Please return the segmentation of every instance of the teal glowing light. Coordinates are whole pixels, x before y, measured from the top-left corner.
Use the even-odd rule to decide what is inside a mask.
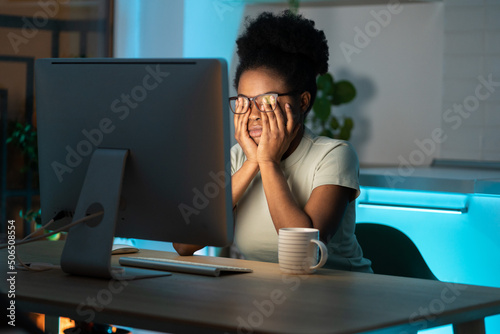
[[[462,209],[447,208],[427,207],[423,207],[403,205],[379,204],[362,203],[360,202],[357,207],[364,208],[382,209],[391,210],[409,211],[420,212],[442,213],[447,214],[462,214],[467,212],[466,208]]]
[[[210,1],[184,0],[184,29],[183,56],[191,58],[206,57],[210,57],[225,58],[229,65],[232,59],[235,48],[235,42],[242,20],[246,4],[242,1],[230,1],[216,0]]]
[[[500,263],[499,259],[500,249],[500,195],[449,193],[366,187],[362,187],[361,194],[357,200],[357,222],[374,222],[394,227],[402,231],[414,242],[432,271],[439,280],[449,282],[500,287]],[[500,333],[500,316],[493,316],[485,319],[487,333]],[[426,334],[452,334],[452,326],[446,326],[441,328],[425,331]]]

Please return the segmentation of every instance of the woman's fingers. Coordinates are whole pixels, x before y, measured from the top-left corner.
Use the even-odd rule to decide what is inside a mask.
[[[246,129],[246,125],[245,120],[247,119],[248,107],[248,100],[238,96],[238,100],[236,100],[236,112],[234,117],[235,123],[235,127],[237,130]]]
[[[283,111],[279,104],[276,105],[276,109],[272,112],[268,112],[270,121],[271,125],[270,126],[273,130],[277,130],[284,134],[282,136],[286,137],[293,133],[293,130],[296,124],[293,113],[291,105],[287,102],[285,105],[285,111]]]
[[[277,127],[282,131],[285,131],[286,129],[286,125],[288,118],[288,111],[285,116],[285,114],[281,108],[279,104],[278,103],[274,112],[276,120]],[[289,105],[288,103],[285,105]],[[286,106],[285,109],[286,111]]]
[[[249,104],[247,99],[239,98],[236,105],[236,112],[234,116],[235,132],[235,138],[242,148],[246,156],[248,161],[256,161],[257,146],[253,139],[250,136],[248,132],[248,124],[250,115],[249,108],[250,104]]]
[[[298,129],[298,127],[294,117],[291,105],[287,102],[285,106],[286,116],[286,124],[285,124],[287,132],[292,135],[295,135]]]
[[[269,113],[267,112],[261,112],[262,129],[261,142],[263,137],[267,139],[271,130],[270,124]]]

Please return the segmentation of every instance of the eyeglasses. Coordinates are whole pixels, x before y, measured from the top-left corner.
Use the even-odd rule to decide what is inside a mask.
[[[279,93],[269,93],[261,94],[251,98],[247,97],[243,95],[239,95],[234,97],[230,97],[229,100],[231,111],[235,114],[243,114],[247,112],[240,113],[236,112],[237,108],[236,103],[240,97],[243,101],[247,100],[249,105],[253,101],[255,105],[260,112],[271,112],[275,110],[277,105],[277,98],[280,96],[284,96],[295,95],[299,93],[296,91],[281,94]]]

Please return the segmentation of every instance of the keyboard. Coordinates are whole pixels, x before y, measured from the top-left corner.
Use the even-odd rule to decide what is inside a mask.
[[[249,273],[254,271],[248,268],[237,267],[213,264],[197,263],[168,259],[140,257],[121,257],[119,260],[119,264],[123,266],[127,266],[151,269],[165,271],[170,271],[184,273],[212,276],[219,276],[221,272],[236,273]]]

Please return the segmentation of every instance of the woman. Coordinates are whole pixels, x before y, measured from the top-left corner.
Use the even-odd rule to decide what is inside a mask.
[[[230,98],[231,108],[234,114],[235,136],[238,143],[231,149],[233,205],[235,209],[235,244],[246,259],[273,262],[278,262],[278,230],[284,227],[313,227],[319,229],[321,238],[329,249],[329,258],[325,267],[338,269],[371,272],[370,261],[364,258],[354,235],[355,215],[354,201],[359,194],[358,175],[359,171],[356,153],[348,142],[316,136],[304,126],[305,118],[312,107],[317,92],[316,77],[328,71],[328,48],[324,33],[315,29],[314,22],[286,11],[279,15],[264,13],[248,24],[246,30],[237,40],[239,63],[236,72],[234,84],[239,96]],[[190,255],[201,246],[174,244],[175,249],[182,255]]]

